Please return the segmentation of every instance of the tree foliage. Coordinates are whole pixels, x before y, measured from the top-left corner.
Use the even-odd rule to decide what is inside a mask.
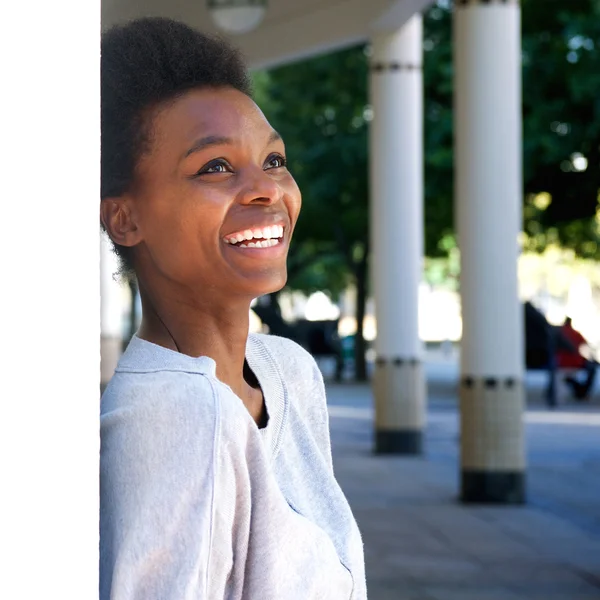
[[[524,172],[524,227],[526,248],[542,251],[548,243],[558,242],[577,251],[580,256],[600,258],[600,241],[597,214],[600,169],[600,4],[598,0],[522,0]],[[287,143],[291,169],[303,191],[304,205],[291,261],[317,269],[311,274],[301,267],[289,283],[310,289],[323,281],[318,272],[331,273],[331,282],[325,287],[335,294],[345,282],[344,272],[349,273],[368,251],[368,47],[360,46],[257,74],[258,101]],[[435,5],[424,14],[425,158],[425,249],[427,257],[445,256],[453,245],[453,122],[452,7],[446,2]]]
[[[528,248],[542,251],[548,243],[555,242],[574,249],[580,256],[600,259],[600,231],[596,215],[600,182],[600,3],[596,0],[571,0],[567,3],[557,0],[525,0],[523,7],[523,68],[525,231],[528,235]]]
[[[599,224],[596,216],[600,181],[600,3],[596,0],[576,0],[566,3],[561,0],[523,0],[522,5],[523,124],[523,212],[526,249],[542,251],[551,243],[559,243],[588,258],[600,258]],[[453,177],[452,143],[453,135],[452,110],[453,75],[452,62],[452,15],[450,7],[437,5],[428,11],[424,19],[424,35],[426,214],[426,252],[430,257],[449,249],[448,238],[452,233]]]

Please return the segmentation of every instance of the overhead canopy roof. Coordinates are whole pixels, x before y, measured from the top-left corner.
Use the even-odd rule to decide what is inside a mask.
[[[265,19],[257,29],[247,34],[232,37],[233,42],[243,51],[251,68],[271,67],[365,41],[378,31],[393,30],[402,26],[411,16],[427,7],[434,0],[270,0]],[[216,31],[205,0],[102,0],[102,28],[106,29],[112,25],[145,16],[160,16],[173,18],[205,31]]]

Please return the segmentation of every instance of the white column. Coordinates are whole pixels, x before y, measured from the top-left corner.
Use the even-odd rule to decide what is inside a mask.
[[[106,234],[102,233],[100,236],[100,279],[101,301],[101,333],[102,337],[110,338],[115,337],[121,338],[123,330],[124,293],[123,286],[115,277],[119,267],[118,261],[116,256],[112,250],[111,243]]]
[[[425,418],[425,382],[422,364],[422,347],[418,332],[418,292],[422,269],[423,239],[423,90],[422,71],[422,18],[416,14],[399,31],[378,33],[372,40],[370,91],[374,116],[370,136],[371,243],[372,249],[370,264],[377,318],[377,337],[375,343],[377,358],[373,382],[376,410],[376,452],[419,454],[422,450],[422,434]]]
[[[115,277],[119,266],[117,258],[112,250],[111,243],[106,234],[102,233],[100,237],[100,283],[101,305],[101,382],[104,386],[111,378],[121,353],[122,342],[124,327],[124,317],[128,308],[127,303],[128,294],[123,285]]]
[[[22,600],[45,598],[76,600],[98,598],[99,346],[100,328],[99,269],[100,133],[100,2],[73,0],[34,1],[2,4],[4,25],[0,43],[0,67],[5,83],[1,100],[0,123],[2,230],[0,237],[0,315],[1,319],[0,376],[0,470],[2,481],[0,520],[0,554],[4,559],[0,581],[0,599]]]
[[[454,14],[456,207],[458,237],[461,254],[461,287],[463,318],[463,332],[461,358],[461,441],[462,497],[464,501],[487,502],[522,502],[524,498],[524,450],[522,426],[523,394],[523,318],[517,291],[518,234],[521,222],[522,187],[520,10],[517,0],[490,3],[479,0],[456,0]]]

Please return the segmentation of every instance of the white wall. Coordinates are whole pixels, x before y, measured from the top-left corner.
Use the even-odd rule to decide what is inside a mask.
[[[2,157],[0,261],[1,284],[0,395],[3,410],[0,420],[0,471],[3,485],[0,503],[0,553],[4,562],[0,579],[0,598],[10,600],[54,599],[79,600],[98,598],[98,455],[99,347],[100,329],[98,215],[100,155],[99,98],[99,2],[95,0],[33,0],[3,3],[2,20],[4,25],[0,43],[0,69],[4,83],[0,104],[0,153]]]

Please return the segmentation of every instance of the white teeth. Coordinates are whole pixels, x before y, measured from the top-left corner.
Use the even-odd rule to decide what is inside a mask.
[[[274,225],[272,226],[268,226],[261,229],[256,229],[252,230],[248,229],[225,238],[225,242],[242,247],[268,247],[276,244],[270,244],[267,246],[262,245],[266,241],[272,241],[277,242],[279,238],[283,238],[284,227],[280,225]],[[241,242],[253,240],[255,239],[261,240],[261,245],[256,241],[253,246],[243,244]]]
[[[237,247],[242,248],[266,248],[274,246],[280,243],[278,239],[268,239],[266,240],[246,243],[236,244]]]

